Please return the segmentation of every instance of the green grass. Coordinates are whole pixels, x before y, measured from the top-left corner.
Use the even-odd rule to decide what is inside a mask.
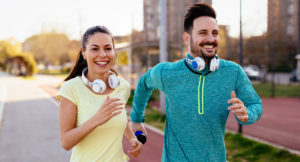
[[[276,84],[275,87],[275,97],[299,97],[300,95],[300,85],[282,85]],[[254,89],[255,89],[259,96],[263,98],[266,97],[271,97],[271,84],[269,83],[263,83],[259,84],[253,84]]]
[[[159,111],[147,106],[147,107],[145,111],[145,123],[146,123],[155,127],[163,131],[165,126],[165,118],[166,118],[165,114],[163,114]]]
[[[247,161],[266,162],[300,162],[300,156],[298,156],[294,154],[289,153],[288,151],[272,147],[272,146],[251,140],[244,137],[240,134],[225,133],[225,142],[227,154],[227,160],[231,162]]]

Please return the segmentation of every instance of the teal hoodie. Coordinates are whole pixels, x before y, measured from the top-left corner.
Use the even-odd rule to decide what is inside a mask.
[[[225,127],[229,112],[227,108],[231,105],[227,103],[231,96],[231,91],[235,91],[237,96],[245,104],[249,118],[248,123],[243,123],[237,119],[240,124],[246,125],[254,123],[259,120],[262,114],[262,105],[259,97],[253,88],[246,74],[238,64],[220,59],[219,68],[213,72],[209,72],[209,64],[200,72],[192,69],[191,65],[184,60],[173,63],[160,63],[151,69],[141,77],[134,93],[133,108],[131,115],[132,122],[139,123],[144,122],[144,113],[147,102],[153,90],[158,89],[166,94],[166,119],[164,135],[164,144],[161,162],[188,162],[211,161],[226,161],[226,153],[224,140],[225,132]]]

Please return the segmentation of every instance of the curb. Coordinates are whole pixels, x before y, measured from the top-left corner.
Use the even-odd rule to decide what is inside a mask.
[[[269,142],[265,140],[254,137],[248,135],[242,134],[243,137],[253,140],[257,142],[263,143],[274,147],[276,148],[285,150],[293,154],[300,155],[300,151],[299,151],[285,147],[281,145],[276,144],[271,142]],[[226,128],[226,132],[229,132],[233,134],[237,134],[238,133],[227,129]]]
[[[3,111],[4,113],[4,108],[6,97],[6,86],[2,83],[4,82],[0,83],[0,90],[1,88],[0,95],[0,127],[2,123]]]
[[[149,125],[145,123],[144,122],[145,127],[154,132],[162,136],[164,136],[164,132],[159,129]]]

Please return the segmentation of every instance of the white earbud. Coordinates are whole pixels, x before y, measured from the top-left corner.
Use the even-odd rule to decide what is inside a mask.
[[[85,74],[88,70],[87,66],[82,72],[82,80],[87,86],[91,87],[94,92],[97,93],[103,93],[106,89],[106,85],[104,81],[100,79],[97,79],[92,82],[91,82],[86,78]],[[120,85],[120,81],[118,77],[112,74],[108,77],[108,83],[110,88],[115,88]]]
[[[103,81],[99,79],[95,80],[92,82],[92,90],[97,93],[102,93],[106,90],[106,86],[104,82],[105,81]]]
[[[200,71],[204,69],[205,67],[205,63],[204,59],[200,58],[202,57],[197,57],[192,60],[187,57],[189,56],[186,56],[186,60],[191,66],[192,64],[193,69],[198,70],[196,71]],[[210,64],[210,71],[214,71],[218,69],[219,65],[219,61],[217,53],[214,58],[211,59]]]
[[[213,57],[215,58],[211,59],[210,64],[210,71],[214,71],[218,69],[219,64],[219,60],[218,57]]]
[[[197,57],[193,59],[192,63],[192,67],[196,70],[200,71],[204,69],[205,67],[205,62],[201,57]]]
[[[120,81],[117,76],[113,75],[110,75],[108,78],[108,83],[111,88],[115,88],[120,85]]]

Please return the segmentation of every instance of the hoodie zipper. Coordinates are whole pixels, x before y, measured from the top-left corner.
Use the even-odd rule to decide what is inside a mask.
[[[202,75],[200,75],[198,87],[198,111],[199,115],[203,115],[204,113],[204,95],[203,91],[204,93],[205,76],[202,77]]]

